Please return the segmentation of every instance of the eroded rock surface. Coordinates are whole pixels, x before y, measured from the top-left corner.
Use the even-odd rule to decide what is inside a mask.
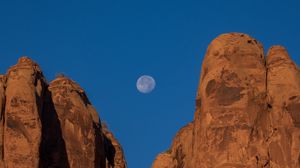
[[[4,148],[4,161],[7,168],[19,167],[30,168],[37,168],[39,165],[39,148],[41,141],[41,127],[40,114],[42,113],[43,99],[43,93],[45,89],[45,81],[42,73],[38,65],[28,58],[24,57],[19,59],[18,63],[10,68],[7,73],[7,77],[5,93],[6,101],[4,115],[4,140],[3,144]]]
[[[268,140],[267,144],[269,148],[270,161],[270,165],[274,167],[300,167],[300,128],[300,74],[297,66],[290,58],[285,48],[281,46],[274,46],[269,51],[267,57],[267,67],[268,71],[267,76],[267,85],[269,117],[270,122],[269,125]]]
[[[265,167],[276,168],[299,168],[300,156],[300,132],[299,128],[300,124],[300,77],[298,68],[289,57],[287,52],[283,47],[275,46],[270,49],[265,60],[262,45],[256,40],[246,34],[236,33],[230,33],[221,35],[211,42],[208,48],[203,62],[199,86],[196,101],[196,109],[193,122],[179,131],[173,141],[171,148],[166,152],[159,154],[152,165],[153,168],[240,168],[261,168]]]
[[[114,137],[107,129],[103,130],[101,124],[98,114],[89,101],[83,89],[72,80],[65,77],[59,77],[53,81],[48,85],[39,66],[28,57],[22,57],[15,66],[11,66],[6,75],[0,75],[0,162],[0,168],[48,168],[52,167],[63,168],[126,168],[125,158],[121,146]],[[106,143],[107,139],[110,139],[111,144]]]
[[[106,167],[111,168],[126,168],[127,166],[124,154],[121,145],[111,132],[108,129],[106,125],[102,125],[102,130],[103,134],[105,151],[107,159],[106,160]]]

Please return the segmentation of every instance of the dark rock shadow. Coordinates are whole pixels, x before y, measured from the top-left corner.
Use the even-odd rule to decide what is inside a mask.
[[[53,103],[52,98],[51,92],[47,89],[46,88],[45,95],[45,99],[43,104],[43,110],[41,114],[42,134],[42,139],[40,147],[40,160],[39,167],[42,168],[70,168],[69,164],[66,148],[65,142],[62,135],[61,127],[59,119]]]
[[[106,154],[105,145],[102,132],[101,129],[101,124],[93,123],[93,125],[95,133],[95,165],[94,163],[95,168],[99,168],[106,167]]]
[[[114,163],[116,152],[116,150],[112,143],[112,141],[103,134],[104,145],[106,156],[107,161],[109,166],[112,168],[116,167],[115,166]]]

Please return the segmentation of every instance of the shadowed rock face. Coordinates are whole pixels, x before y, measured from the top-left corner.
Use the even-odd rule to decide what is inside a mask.
[[[89,101],[83,89],[73,81],[64,77],[57,78],[48,85],[38,65],[27,57],[21,57],[17,64],[9,69],[6,75],[0,75],[0,168],[48,168],[52,167],[65,168],[127,168],[121,146],[107,128],[102,129],[101,123],[98,114]]]
[[[247,35],[239,33],[231,33],[221,35],[211,42],[208,48],[203,62],[201,76],[196,101],[196,109],[193,122],[181,129],[174,139],[171,148],[166,152],[159,154],[152,165],[153,168],[222,168],[255,167],[260,168],[264,167],[275,168],[300,168],[300,154],[300,76],[298,67],[290,59],[286,50],[280,46],[275,46],[270,49],[265,60],[262,46],[258,41]]]

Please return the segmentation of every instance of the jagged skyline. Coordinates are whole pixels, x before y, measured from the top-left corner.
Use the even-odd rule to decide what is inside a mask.
[[[35,1],[26,1],[17,0],[0,2],[0,18],[1,22],[0,31],[0,74],[4,74],[9,67],[14,64],[20,56],[26,55],[38,62],[49,82],[55,78],[55,74],[62,73],[76,81],[83,87],[102,118],[109,126],[124,148],[129,168],[145,168],[150,167],[157,153],[168,149],[171,141],[179,129],[191,120],[194,113],[197,87],[200,79],[200,71],[204,54],[209,43],[220,34],[230,32],[242,32],[250,35],[263,43],[265,52],[273,45],[279,44],[286,47],[292,59],[299,64],[300,60],[298,56],[300,52],[298,41],[300,37],[300,14],[298,10],[300,6],[299,1],[263,1],[259,0],[247,1],[234,0],[230,1],[161,1],[157,0],[149,1],[128,0],[100,1],[91,0],[83,1]],[[156,89],[150,95],[142,95],[137,92],[135,85],[137,78],[144,74],[148,74],[154,77],[157,83]]]

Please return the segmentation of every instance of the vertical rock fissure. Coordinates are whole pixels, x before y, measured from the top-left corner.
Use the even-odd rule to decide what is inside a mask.
[[[6,79],[4,75],[2,79],[2,87],[3,91],[1,96],[0,99],[2,99],[1,102],[0,106],[1,108],[0,110],[1,114],[0,119],[1,123],[0,127],[1,137],[0,136],[1,140],[1,149],[0,153],[1,155],[0,166],[4,166],[4,132],[5,116],[4,118],[5,110],[6,98],[4,92],[5,94],[6,86]]]
[[[95,159],[94,163],[95,167],[96,168],[100,166],[101,167],[105,167],[105,157],[106,155],[104,150],[101,145],[103,144],[103,139],[101,133],[101,124],[96,124],[98,123],[93,122],[93,126],[95,134]]]
[[[68,168],[70,167],[67,155],[65,141],[62,135],[62,129],[61,125],[59,121],[58,115],[54,107],[54,104],[52,100],[52,96],[50,92],[47,87],[46,87],[44,95],[45,100],[44,102],[43,109],[41,117],[42,129],[42,140],[40,146],[40,159],[39,168],[58,167],[63,167]]]
[[[3,100],[2,107],[1,111],[2,109],[1,118],[2,122],[1,123],[1,130],[2,136],[1,134],[2,143],[4,142],[4,129],[5,119],[4,115],[5,111],[5,103],[6,99],[5,95]],[[0,145],[2,146],[1,151],[1,158],[4,163],[4,148],[3,144],[1,144]],[[5,90],[5,87],[4,88]]]

